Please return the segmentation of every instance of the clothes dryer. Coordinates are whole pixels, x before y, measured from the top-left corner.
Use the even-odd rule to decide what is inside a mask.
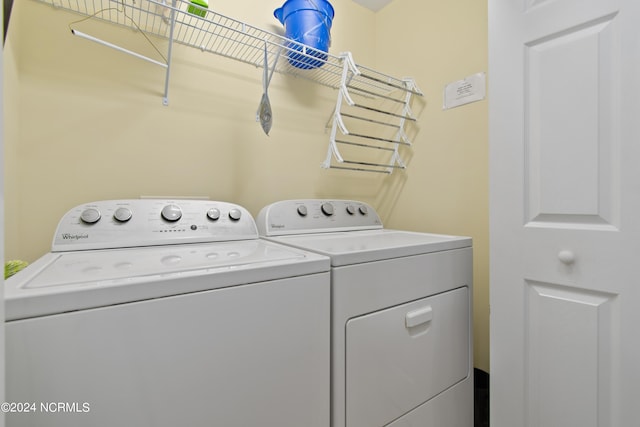
[[[288,200],[265,206],[256,217],[260,235],[269,240],[331,257],[332,331],[331,427],[471,427],[473,423],[472,323],[472,242],[470,238],[385,229],[378,215],[371,206],[361,202],[341,200]]]
[[[76,207],[63,216],[56,231],[51,251],[6,282],[6,399],[14,405],[7,412],[7,426],[92,427],[134,426],[139,427],[213,426],[236,427],[328,426],[329,422],[329,258],[259,239],[254,220],[245,208],[230,203],[198,200],[103,200]]]

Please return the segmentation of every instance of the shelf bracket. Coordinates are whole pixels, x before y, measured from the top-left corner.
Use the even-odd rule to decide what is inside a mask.
[[[111,43],[101,39],[82,32],[77,30],[72,29],[71,32],[74,36],[77,36],[96,43],[130,55],[149,62],[162,67],[167,68],[167,64],[161,62],[122,47]]]
[[[168,6],[165,0],[158,1],[154,0],[147,0],[151,3],[155,4],[157,9],[159,7],[166,9],[170,9],[170,16],[168,19],[169,28],[168,47],[166,62],[162,62],[102,39],[74,29],[70,29],[73,35],[115,50],[135,57],[162,67],[166,69],[166,73],[163,100],[163,105],[168,105],[168,92],[171,63],[171,58],[173,43],[173,36],[176,19],[177,0],[172,0],[172,6]],[[140,30],[131,17],[127,15],[124,9],[117,9],[118,13],[122,13],[133,25],[136,29]],[[111,9],[105,8],[96,11],[91,17],[98,16],[100,13]]]
[[[162,101],[164,106],[168,106],[168,96],[169,86],[171,67],[171,62],[173,46],[174,34],[176,19],[176,0],[172,0],[172,4],[170,16],[170,32],[168,44],[167,55],[167,63],[165,81],[164,96]]]

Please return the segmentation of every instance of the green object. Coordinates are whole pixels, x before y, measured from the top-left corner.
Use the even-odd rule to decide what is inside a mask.
[[[188,12],[194,15],[201,16],[199,17],[203,17],[206,15],[206,11],[194,6],[189,6],[188,8]],[[203,8],[208,9],[208,4],[206,0],[191,0],[191,3],[195,5],[199,6]]]
[[[25,268],[28,264],[27,262],[19,260],[12,260],[5,262],[5,269],[4,278],[6,279],[12,276],[17,273],[21,270]]]

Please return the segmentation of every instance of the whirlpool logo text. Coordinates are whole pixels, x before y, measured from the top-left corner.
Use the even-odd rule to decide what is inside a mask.
[[[87,239],[89,238],[88,234],[77,234],[63,233],[62,235],[62,239],[65,240],[74,240]]]

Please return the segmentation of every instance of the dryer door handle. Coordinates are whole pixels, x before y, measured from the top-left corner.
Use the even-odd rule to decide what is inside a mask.
[[[411,328],[427,323],[431,321],[433,317],[433,311],[431,306],[427,306],[422,308],[408,312],[405,317],[405,324],[407,328]]]

